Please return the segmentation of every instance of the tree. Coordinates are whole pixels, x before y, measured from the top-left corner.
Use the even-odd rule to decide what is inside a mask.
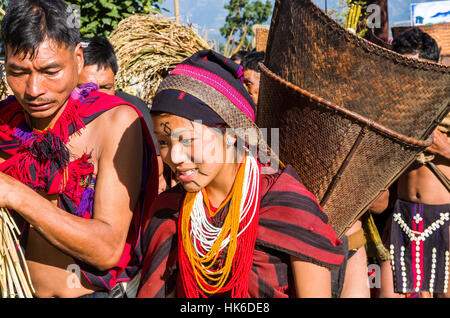
[[[262,24],[268,20],[272,13],[272,5],[270,1],[266,0],[265,3],[258,0],[230,0],[228,4],[223,7],[229,11],[229,12],[225,20],[225,25],[220,30],[221,35],[230,40],[237,37],[237,43],[242,42],[243,46],[247,46],[249,42],[248,38],[254,35],[252,28],[253,25],[258,24]]]
[[[107,36],[116,28],[120,21],[129,16],[138,13],[145,13],[162,10],[160,6],[163,2],[163,0],[93,0],[89,1],[83,0],[64,0],[69,4],[76,5],[72,8],[79,8],[81,12],[74,11],[75,16],[79,18],[80,30],[81,35],[85,37],[100,36]]]

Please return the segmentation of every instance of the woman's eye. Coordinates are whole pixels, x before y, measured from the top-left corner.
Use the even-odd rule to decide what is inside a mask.
[[[159,146],[167,146],[167,142],[163,140],[159,140],[158,142]]]
[[[191,139],[183,139],[179,141],[184,145],[187,146],[191,145],[194,140],[196,139],[193,138],[189,138]]]

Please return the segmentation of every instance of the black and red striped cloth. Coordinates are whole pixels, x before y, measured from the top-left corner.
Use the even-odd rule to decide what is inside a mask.
[[[269,297],[267,298],[295,297],[295,291],[290,256],[332,269],[339,267],[347,253],[331,226],[327,225],[328,219],[313,195],[301,184],[295,171],[290,165],[284,169],[269,175],[262,175],[261,196],[258,231],[250,276],[248,297],[254,298]],[[177,258],[177,227],[178,217],[186,192],[180,185],[159,195],[152,210],[152,217],[144,227],[141,245],[145,249],[141,280],[138,297],[145,298],[183,297],[183,289],[179,284]],[[215,297],[227,297],[230,295],[215,295]]]
[[[122,105],[127,105],[134,108],[140,117],[143,129],[144,143],[143,173],[140,198],[134,214],[121,259],[115,267],[107,271],[100,271],[87,264],[74,260],[80,265],[81,271],[91,284],[109,291],[119,282],[130,280],[140,270],[142,257],[140,253],[141,249],[139,245],[142,225],[157,194],[158,182],[158,172],[154,144],[149,130],[141,114],[137,108],[118,97],[98,92],[95,84],[90,83],[80,89],[76,88],[72,94],[63,113],[52,128],[42,132],[33,130],[27,123],[23,109],[13,95],[0,103],[0,150],[10,156],[7,160],[0,164],[0,171],[12,176],[34,190],[51,195],[58,195],[58,206],[69,213],[88,219],[92,218],[94,212],[92,207],[95,190],[95,178],[93,165],[89,160],[90,156],[86,154],[74,161],[70,161],[69,151],[65,145],[69,140],[71,135],[79,131],[103,113],[115,107]],[[25,250],[29,224],[17,213],[12,213],[21,231],[20,240],[21,247]]]

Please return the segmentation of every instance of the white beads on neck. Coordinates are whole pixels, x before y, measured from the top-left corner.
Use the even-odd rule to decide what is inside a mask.
[[[190,232],[194,248],[196,251],[198,256],[203,257],[209,252],[223,230],[222,227],[217,227],[210,223],[207,216],[207,212],[203,203],[204,198],[203,197],[202,191],[199,191],[196,196],[191,216],[191,228]],[[245,165],[245,177],[244,179],[242,200],[240,203],[240,223],[248,216],[249,212],[251,216],[248,222],[238,233],[238,238],[247,229],[255,217],[257,210],[257,204],[253,204],[258,198],[260,184],[259,169],[256,159],[252,155],[247,152],[247,162]],[[230,240],[229,232],[223,241],[220,248],[220,252],[229,244]],[[198,248],[199,245],[202,249]]]

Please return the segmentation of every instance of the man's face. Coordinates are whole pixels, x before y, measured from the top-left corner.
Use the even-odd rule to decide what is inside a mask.
[[[247,69],[249,70],[244,71],[244,85],[252,98],[256,106],[258,104],[258,100],[260,83],[260,73],[257,72],[253,70]]]
[[[112,95],[116,94],[115,93],[115,76],[111,68],[109,67],[106,68],[98,67],[98,65],[89,65],[84,67],[79,79],[78,88],[88,83],[95,83],[99,87],[99,91]]]
[[[7,81],[16,98],[24,109],[30,116],[32,123],[35,128],[43,129],[52,125],[57,119],[64,109],[73,90],[77,84],[79,75],[82,69],[84,62],[81,45],[78,45],[75,49],[66,47],[63,43],[60,45],[52,40],[46,40],[39,46],[32,60],[29,54],[12,54],[11,50],[6,47],[5,68]]]

